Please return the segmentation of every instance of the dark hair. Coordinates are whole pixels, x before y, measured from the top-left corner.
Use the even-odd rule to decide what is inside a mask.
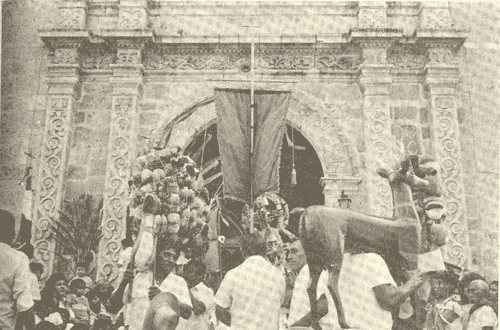
[[[86,271],[86,264],[83,262],[79,262],[76,264],[76,268],[84,268]]]
[[[55,289],[55,285],[58,281],[65,280],[63,281],[67,282],[67,280],[64,274],[60,273],[53,273],[47,280],[45,285],[45,289],[53,290]]]
[[[243,236],[242,243],[242,252],[244,256],[252,256],[256,255],[265,256],[267,249],[267,245],[264,237],[259,232],[255,232],[249,235]]]
[[[35,326],[35,330],[59,330],[58,326],[54,325],[54,324],[48,321],[42,321]]]
[[[132,238],[128,237],[124,239],[121,242],[122,245],[126,247],[131,247],[133,244]]]
[[[160,236],[157,241],[157,256],[160,256],[161,252],[165,250],[172,249],[175,251],[177,256],[181,255],[180,254],[180,249],[181,245],[179,241],[177,239],[169,237],[165,238]]]
[[[15,219],[11,212],[1,209],[0,210],[0,225],[2,229],[1,231],[0,229],[0,241],[9,245],[11,244],[13,239],[15,236]]]
[[[80,278],[74,278],[70,283],[70,287],[76,289],[82,287],[86,287],[86,284],[84,280]]]
[[[466,273],[460,281],[458,285],[459,295],[460,293],[462,303],[465,304],[469,303],[468,298],[465,294],[465,290],[472,281],[477,280],[482,280],[486,282],[483,276],[475,272],[469,272],[471,273]]]
[[[31,262],[29,265],[31,272],[41,271],[39,272],[43,273],[43,265],[41,263],[35,262]]]
[[[498,282],[499,281],[495,280],[491,282],[490,282],[489,286],[493,285],[497,285],[498,287]]]
[[[206,266],[203,262],[195,260],[190,260],[186,265],[184,269],[185,269],[186,272],[188,272],[188,270],[193,269],[196,274],[205,274],[206,270]]]

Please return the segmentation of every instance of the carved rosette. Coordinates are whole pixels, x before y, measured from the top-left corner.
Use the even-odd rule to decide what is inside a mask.
[[[129,30],[144,30],[147,28],[148,18],[148,13],[145,7],[137,7],[121,6],[119,9],[119,22],[118,24],[120,29]]]
[[[358,15],[358,24],[359,28],[366,29],[382,29],[386,27],[386,8],[361,8]]]
[[[124,95],[120,96],[114,96],[113,110],[112,117],[108,153],[106,177],[106,186],[104,199],[103,218],[102,223],[103,237],[100,243],[98,273],[99,279],[104,279],[112,283],[118,276],[118,270],[116,264],[118,260],[121,247],[120,243],[123,238],[126,222],[126,217],[128,201],[128,182],[131,162],[133,157],[135,141],[134,137],[136,117],[136,110],[137,97],[130,95]]]
[[[59,12],[60,16],[59,23],[59,27],[65,29],[83,30],[86,26],[86,8],[82,7],[78,8],[60,8]]]
[[[445,30],[451,28],[451,20],[449,7],[446,2],[437,3],[427,2],[422,2],[420,10],[420,29],[425,30]]]
[[[47,116],[44,137],[44,143],[40,168],[39,181],[36,198],[36,208],[33,221],[32,238],[32,243],[35,249],[34,254],[34,259],[43,264],[45,277],[51,274],[54,261],[54,254],[55,244],[50,235],[50,224],[55,221],[58,221],[63,192],[64,174],[66,169],[68,137],[71,129],[70,125],[71,121],[71,105],[72,99],[69,97],[52,97],[49,101],[50,107]]]
[[[434,105],[432,113],[434,135],[434,141],[436,148],[437,158],[441,166],[441,174],[443,193],[443,197],[446,202],[446,206],[447,214],[446,221],[451,233],[451,241],[447,246],[447,258],[451,263],[462,266],[466,266],[468,254],[466,246],[468,245],[468,236],[466,222],[465,195],[462,175],[460,146],[459,137],[459,131],[456,108],[454,104],[454,100],[452,96],[434,96]]]
[[[78,64],[79,60],[79,53],[77,48],[72,47],[66,48],[61,48],[56,48],[53,52],[52,56],[51,57],[51,62],[54,64]]]
[[[142,53],[140,49],[128,48],[121,48],[117,50],[117,59],[116,63],[119,64],[141,64],[142,57]]]

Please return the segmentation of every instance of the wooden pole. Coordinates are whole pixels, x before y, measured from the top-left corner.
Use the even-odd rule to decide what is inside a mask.
[[[254,225],[253,196],[253,182],[252,161],[254,149],[254,113],[255,109],[254,88],[254,73],[255,58],[254,53],[255,49],[254,34],[254,30],[253,19],[252,17],[251,26],[251,58],[250,81],[250,102],[251,100],[250,110],[250,160],[249,164],[250,168],[250,220],[249,228],[251,234],[253,231]]]

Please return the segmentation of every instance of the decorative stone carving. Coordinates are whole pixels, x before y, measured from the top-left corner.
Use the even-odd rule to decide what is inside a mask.
[[[358,70],[362,60],[360,55],[356,54],[350,55],[352,54],[337,54],[335,55],[327,55],[318,57],[316,61],[316,68],[320,70],[335,70],[333,71],[340,70]]]
[[[86,15],[85,8],[64,8],[59,11],[60,15],[60,19],[59,24],[60,27],[66,29],[75,29],[79,30],[85,28],[86,19]]]
[[[88,46],[83,48],[83,51],[80,57],[81,59],[81,65],[83,69],[96,70],[102,70],[109,69],[111,64],[113,60],[113,54],[109,51],[104,50],[103,47],[98,47]]]
[[[451,243],[447,247],[447,253],[451,262],[457,265],[465,266],[467,259],[467,252],[465,246],[468,242],[466,226],[465,201],[465,196],[462,175],[460,156],[459,133],[456,109],[454,105],[454,101],[451,97],[439,96],[435,98],[435,111],[433,111],[433,123],[435,134],[435,140],[438,159],[441,166],[441,175],[444,201],[446,201],[446,208],[448,212],[446,222],[451,231]]]
[[[447,64],[452,63],[454,59],[452,50],[448,48],[432,48],[428,50],[428,56],[429,64]]]
[[[117,54],[117,64],[140,64],[141,62],[141,50],[139,49],[118,49]]]
[[[376,29],[381,29],[386,27],[386,11],[384,8],[370,9],[360,9],[358,16],[359,28]]]
[[[441,9],[439,10],[423,10],[421,18],[422,22],[421,27],[424,29],[432,30],[443,29],[450,29],[450,15],[449,10],[445,9]]]
[[[33,223],[33,234],[32,243],[35,249],[34,258],[44,266],[45,276],[50,275],[53,265],[55,244],[51,239],[49,226],[51,222],[58,220],[62,197],[62,187],[67,155],[67,141],[70,130],[69,124],[70,118],[70,99],[66,97],[51,98],[45,127],[44,146],[42,152],[42,158],[40,166],[40,173],[36,199],[36,208]]]
[[[78,64],[78,60],[79,56],[77,48],[58,48],[54,50],[52,58],[52,63],[57,64]]]
[[[424,68],[426,63],[426,53],[425,49],[419,48],[395,47],[391,47],[387,52],[387,62],[395,66],[399,69],[406,70],[420,70]]]
[[[100,245],[100,255],[98,273],[100,279],[104,278],[108,281],[112,282],[118,277],[118,270],[116,264],[118,260],[121,247],[120,243],[124,234],[128,201],[128,182],[130,167],[134,151],[135,117],[136,96],[116,96],[114,101],[109,144],[106,177],[106,186],[105,190],[102,226],[103,234]]]
[[[297,56],[288,54],[283,54],[279,55],[264,55],[259,58],[258,62],[258,66],[269,69],[288,70],[305,70],[310,69],[314,67],[314,56],[310,55]]]
[[[135,30],[145,29],[147,24],[147,12],[144,8],[138,7],[121,7],[119,10],[119,27],[124,29],[128,29]]]
[[[163,70],[167,69],[182,70],[229,70],[241,67],[242,65],[250,62],[249,56],[245,55],[241,52],[217,53],[204,54],[199,52],[194,52],[173,54],[168,52],[156,49],[158,50],[150,51],[145,53],[144,65],[146,69],[155,70]]]

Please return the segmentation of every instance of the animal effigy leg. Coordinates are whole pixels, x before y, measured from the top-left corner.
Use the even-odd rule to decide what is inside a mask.
[[[319,323],[318,313],[317,298],[317,287],[319,279],[322,269],[309,266],[310,270],[310,282],[307,291],[309,298],[311,309],[311,315],[312,319],[311,326],[314,330],[320,330],[322,329]]]
[[[328,284],[327,286],[330,292],[336,307],[338,323],[342,329],[348,329],[350,328],[346,321],[343,306],[339,294],[338,283],[341,266],[341,263],[328,267],[328,272],[329,276],[328,280]]]

